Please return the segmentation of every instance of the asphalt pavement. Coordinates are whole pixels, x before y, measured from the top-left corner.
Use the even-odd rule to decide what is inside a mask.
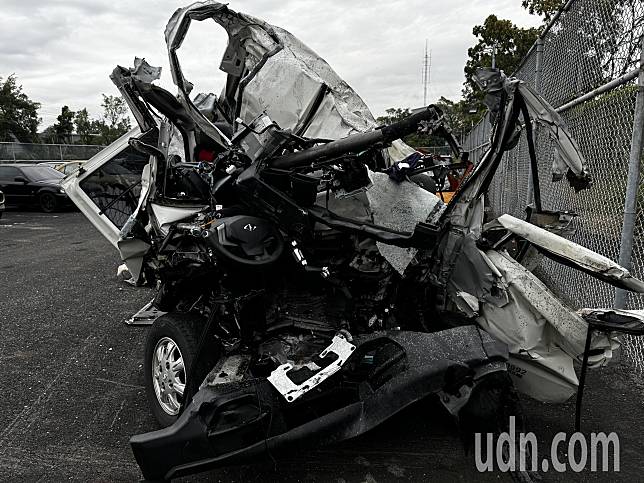
[[[77,212],[47,213],[7,211],[0,221],[0,427],[0,481],[71,481],[96,482],[140,480],[141,476],[128,445],[129,436],[157,428],[146,406],[141,362],[146,329],[129,327],[122,323],[153,296],[149,289],[135,288],[117,280],[115,271],[120,262],[116,250]],[[182,481],[287,481],[328,482],[439,481],[511,481],[506,474],[476,472],[472,455],[466,455],[456,434],[456,425],[434,402],[420,402],[362,437],[330,447],[305,450],[281,459],[209,472]],[[644,443],[642,432],[644,377],[634,372],[627,360],[618,365],[589,374],[583,424],[588,431],[616,432],[620,439],[620,473],[543,473],[543,481],[641,480]],[[551,405],[524,399],[529,429],[537,434],[540,457],[549,453],[550,442],[557,431],[572,433],[575,404]]]

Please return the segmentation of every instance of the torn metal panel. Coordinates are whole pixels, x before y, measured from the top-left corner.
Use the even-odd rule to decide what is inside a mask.
[[[472,235],[463,237],[462,242],[448,286],[448,292],[459,307],[463,309],[461,293],[469,294],[481,302],[501,307],[508,303],[508,296],[500,282],[501,274],[485,252],[481,251],[476,245],[475,239]],[[468,306],[473,305],[466,301]]]
[[[156,165],[156,161],[152,158],[150,163],[143,168],[141,179],[141,191],[137,207],[119,233],[119,237],[117,243],[117,247],[121,256],[131,275],[131,279],[136,283],[139,281],[143,264],[143,260],[150,247],[149,243],[137,237],[133,234],[137,229],[141,229],[139,221],[139,214],[145,207],[151,188],[151,180],[153,180],[153,171]]]
[[[439,218],[445,206],[439,197],[421,188],[417,185],[409,181],[398,183],[390,179],[387,174],[370,172],[369,175],[372,181],[372,185],[366,192],[370,210],[376,224],[400,231],[411,231],[418,222],[425,221],[433,222]],[[377,242],[378,249],[388,262],[402,275],[417,252],[417,248],[402,248]]]
[[[554,141],[556,150],[552,170],[552,181],[560,181],[568,172],[572,173],[568,180],[577,191],[588,188],[591,184],[590,174],[584,157],[578,145],[560,116],[548,102],[534,91],[532,87],[523,81],[518,80],[517,86],[526,103],[532,119],[544,127],[550,138]]]
[[[501,254],[491,250],[486,254],[503,275],[510,301],[507,305],[500,307],[489,304],[482,304],[479,323],[491,333],[508,344],[511,354],[528,355],[534,361],[541,365],[550,366],[554,356],[556,361],[561,357],[555,354],[554,349],[560,348],[572,359],[580,360],[583,353],[588,324],[583,318],[564,304],[534,275],[506,254]],[[591,347],[598,356],[594,361],[594,365],[603,365],[612,358],[612,352],[616,347],[612,339],[602,334],[595,334]]]
[[[205,386],[215,386],[219,384],[240,383],[244,378],[248,376],[247,372],[250,364],[250,356],[245,354],[235,354],[221,358],[206,377],[199,388],[201,389]]]
[[[124,322],[128,325],[137,326],[149,326],[153,324],[158,318],[165,314],[165,312],[158,310],[153,304],[154,300],[151,300],[138,311],[128,319]]]
[[[190,102],[188,96],[192,87],[182,74],[177,54],[192,20],[203,20],[211,18],[228,31],[229,41],[220,69],[228,74],[228,83],[222,94],[230,107],[228,114],[231,119],[241,118],[249,123],[264,111],[284,129],[294,129],[316,97],[322,85],[329,89],[317,112],[311,116],[310,127],[301,133],[308,136],[335,139],[354,132],[367,130],[375,125],[375,120],[362,100],[331,68],[327,63],[288,32],[251,16],[233,11],[223,4],[209,1],[197,3],[182,9],[178,9],[168,23],[165,32],[174,84],[179,87],[179,94],[186,104]],[[238,87],[230,89],[233,84]]]
[[[293,402],[314,388],[339,371],[357,347],[349,343],[345,337],[341,335],[336,335],[332,340],[330,345],[323,350],[319,355],[319,359],[323,360],[328,357],[334,358],[324,368],[313,364],[318,371],[307,379],[298,384],[294,383],[289,374],[294,368],[293,364],[289,363],[282,364],[275,369],[267,379],[288,402]]]
[[[168,23],[165,33],[173,79],[178,88],[180,101],[193,113],[189,96],[192,86],[182,73],[177,52],[183,41],[192,20],[200,21],[211,18],[228,31],[229,43],[219,69],[228,74],[228,79],[220,97],[227,108],[228,118],[236,122],[237,117],[248,124],[264,112],[283,129],[289,129],[305,137],[328,139],[339,139],[355,133],[368,131],[376,126],[375,118],[360,96],[330,67],[328,63],[286,30],[246,14],[236,12],[217,2],[205,1],[177,10]],[[402,160],[414,150],[398,139],[386,152],[392,161]]]
[[[518,96],[524,102],[532,120],[543,126],[550,137],[554,141],[557,154],[553,167],[553,181],[560,181],[568,170],[569,174],[568,178],[571,184],[576,190],[585,189],[591,186],[590,174],[585,160],[578,145],[572,136],[563,120],[550,104],[542,97],[535,92],[531,86],[519,79],[507,79],[499,69],[479,68],[476,73],[474,79],[486,93],[485,101],[492,112],[498,112],[501,108],[501,96],[505,95],[511,100]],[[503,149],[511,149],[511,142],[507,142]],[[514,102],[508,102],[508,108],[514,108]],[[516,140],[516,134],[507,138]],[[505,120],[511,118],[506,111]]]
[[[142,85],[150,85],[154,81],[160,78],[161,74],[161,67],[156,67],[152,66],[145,61],[145,59],[135,57],[134,62],[134,67],[130,71],[130,75],[133,80]]]
[[[487,224],[484,229],[491,229],[497,227],[501,227],[528,241],[547,256],[555,260],[578,269],[615,286],[644,294],[644,283],[631,275],[627,270],[611,260],[584,247],[548,231],[506,214]]]
[[[179,221],[191,218],[206,207],[202,205],[196,206],[165,206],[154,203],[150,203],[150,209],[156,222],[162,233],[167,234],[170,226]]]
[[[632,318],[636,322],[644,322],[644,310],[633,310],[609,308],[583,308],[577,311],[582,317],[591,316],[591,315],[595,316],[598,314],[615,314]]]
[[[558,348],[552,348],[546,360],[537,356],[511,354],[508,364],[508,371],[511,376],[515,386],[520,392],[542,402],[555,403],[562,403],[568,401],[576,392],[579,382],[574,369],[572,358]]]
[[[544,211],[539,212],[530,211],[529,216],[529,222],[532,224],[563,237],[568,238],[575,234],[576,230],[571,222],[578,216],[576,213],[568,211]],[[518,259],[528,270],[533,271],[540,263],[543,258],[543,254],[527,242],[527,248],[522,248],[523,252],[518,253]],[[510,233],[506,236],[510,237]]]

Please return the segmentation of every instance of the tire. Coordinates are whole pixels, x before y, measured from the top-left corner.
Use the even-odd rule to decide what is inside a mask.
[[[47,213],[51,213],[57,210],[58,205],[58,201],[55,195],[48,192],[39,194],[39,204],[41,211]]]
[[[159,317],[151,327],[146,338],[144,358],[144,382],[146,394],[151,412],[161,427],[167,427],[174,423],[183,409],[184,401],[184,395],[187,385],[187,379],[191,373],[194,364],[196,363],[194,375],[196,382],[192,387],[198,387],[210,370],[214,359],[211,354],[201,357],[199,361],[195,361],[201,334],[201,320],[193,316],[186,314],[171,313]],[[212,352],[207,350],[201,351],[207,353]]]
[[[499,435],[509,431],[510,415],[515,417],[515,433],[517,437],[515,443],[515,466],[517,470],[510,473],[513,480],[522,483],[531,483],[540,479],[539,473],[530,471],[520,471],[520,451],[518,434],[525,432],[525,419],[518,394],[507,372],[499,371],[485,376],[474,388],[467,403],[461,410],[458,417],[460,430],[467,452],[474,454],[474,437],[475,433],[481,433],[482,454],[486,454],[486,434],[490,433],[494,435],[493,442],[494,446]],[[526,446],[525,460],[529,470],[532,459],[530,448]],[[508,458],[506,453],[503,458]]]

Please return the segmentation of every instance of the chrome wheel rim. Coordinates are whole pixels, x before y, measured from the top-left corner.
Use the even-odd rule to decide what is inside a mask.
[[[154,351],[152,361],[152,380],[155,393],[158,403],[165,413],[171,416],[176,416],[179,412],[180,407],[185,389],[186,377],[183,357],[176,342],[167,337],[164,337],[157,342]]]

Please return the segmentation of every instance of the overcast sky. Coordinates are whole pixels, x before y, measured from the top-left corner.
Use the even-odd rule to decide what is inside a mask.
[[[265,0],[230,0],[229,7],[258,17],[291,32],[324,58],[362,97],[377,116],[389,107],[415,107],[423,104],[422,67],[425,38],[429,40],[431,52],[431,81],[428,101],[432,102],[442,95],[456,100],[460,95],[468,47],[474,43],[471,27],[482,22],[488,14],[494,13],[521,26],[536,26],[541,21],[520,7],[521,0]],[[135,55],[146,58],[149,64],[163,66],[161,85],[175,93],[168,69],[163,33],[166,22],[176,8],[189,4],[191,0],[2,0],[2,14],[0,18],[0,77],[15,73],[29,97],[41,103],[42,129],[53,123],[63,104],[74,110],[86,107],[94,117],[100,114],[101,93],[118,94],[108,77],[116,63],[130,67]],[[219,94],[223,78],[218,66],[227,40],[223,30],[214,23],[194,22],[179,54],[185,77],[195,83],[195,92],[208,89]]]

